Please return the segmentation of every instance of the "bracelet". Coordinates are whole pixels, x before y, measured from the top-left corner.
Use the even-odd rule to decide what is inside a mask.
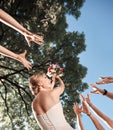
[[[87,115],[90,117],[91,116],[91,112],[90,111]]]
[[[103,96],[104,95],[106,95],[108,91],[105,89],[104,90]]]

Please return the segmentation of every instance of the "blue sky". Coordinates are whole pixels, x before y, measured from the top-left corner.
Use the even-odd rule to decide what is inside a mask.
[[[80,63],[88,68],[88,71],[86,76],[83,80],[83,81],[88,83],[88,84],[97,82],[98,81],[100,76],[113,76],[113,49],[113,0],[86,0],[86,1],[81,9],[81,15],[79,19],[75,20],[72,16],[68,16],[67,18],[67,22],[69,23],[68,31],[75,31],[84,32],[85,34],[86,41],[87,48],[86,46],[86,51],[81,53],[80,56]],[[111,118],[113,119],[113,100],[109,99],[106,97],[102,95],[97,95],[93,94],[89,96],[93,104],[97,106],[100,110]],[[96,130],[95,126],[94,125],[91,121],[86,115],[82,114],[82,119],[85,130]],[[106,85],[99,85],[97,86],[103,89],[106,89],[113,92],[113,84],[110,84]],[[97,118],[100,122],[104,126],[105,130],[109,130],[109,128],[98,118]],[[91,88],[90,88],[83,93],[84,96],[92,90]]]

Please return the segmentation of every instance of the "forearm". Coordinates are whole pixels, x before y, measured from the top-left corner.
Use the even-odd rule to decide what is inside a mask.
[[[62,90],[63,92],[65,88],[65,87],[64,83],[60,77],[58,78],[59,86]]]
[[[113,128],[113,120],[112,120],[106,115],[98,109],[91,103],[89,103],[90,108],[94,111],[96,115],[106,123],[107,126],[108,124],[108,127]]]
[[[106,96],[111,99],[113,100],[113,93],[112,92],[108,92],[107,90]]]
[[[20,22],[18,22],[11,16],[1,9],[0,10],[0,21],[14,29],[22,34],[25,32],[25,33],[29,33],[29,31],[24,28],[21,24],[18,23]]]
[[[5,56],[9,57],[13,59],[15,59],[19,61],[20,61],[18,55],[5,48],[1,46],[0,47],[0,53]]]
[[[94,124],[97,129],[98,130],[105,130],[103,127],[95,117],[90,113],[89,115],[88,115]]]
[[[77,114],[77,122],[79,130],[84,130],[83,123],[82,125],[81,115],[79,114]]]

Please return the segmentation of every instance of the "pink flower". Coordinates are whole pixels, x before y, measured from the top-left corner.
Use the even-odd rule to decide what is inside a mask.
[[[61,78],[63,75],[63,68],[62,68],[57,64],[52,64],[48,67],[47,74],[50,78],[51,77],[54,75],[59,75]]]

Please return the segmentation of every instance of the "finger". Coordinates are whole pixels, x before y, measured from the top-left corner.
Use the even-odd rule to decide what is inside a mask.
[[[43,38],[34,38],[34,41],[40,42],[44,42]]]
[[[32,66],[29,66],[29,70],[33,69],[32,68]]]
[[[61,80],[60,79],[59,75],[55,75],[55,79],[57,80]]]
[[[91,86],[93,90],[97,90],[98,89],[94,84],[90,84],[90,86]]]
[[[97,93],[97,90],[93,90],[95,91],[90,91],[90,93]]]
[[[73,109],[76,111],[77,105],[78,104],[74,103]]]
[[[32,69],[32,66],[30,65],[26,67],[28,70]]]
[[[74,109],[76,107],[76,103],[74,103]]]
[[[78,110],[82,111],[83,110],[83,106],[80,106],[80,109]]]
[[[90,97],[88,93],[87,96],[88,100]]]
[[[111,76],[107,77],[100,77],[101,80],[112,79],[113,79],[113,77],[109,77]]]
[[[103,81],[99,81],[101,82],[96,82],[96,84],[105,84],[105,82]]]
[[[83,101],[84,99],[84,98],[82,94],[80,94],[80,97]]]
[[[97,87],[93,84],[90,84],[90,86],[94,88],[95,87]]]
[[[52,80],[52,86],[56,85],[55,84],[55,77],[53,75]]]
[[[29,41],[28,41],[27,41],[29,48],[31,45]]]
[[[41,41],[33,41],[36,43],[40,45],[44,43]]]
[[[77,102],[74,104],[78,106],[78,103]]]
[[[43,43],[44,42],[43,37],[35,35],[33,35],[33,37],[32,41],[33,41],[39,44],[39,45]]]
[[[43,40],[43,36],[38,36],[40,35],[33,34],[32,36],[36,39]]]
[[[77,103],[74,103],[74,107],[75,105]]]
[[[27,42],[29,47],[31,46],[30,41],[26,36],[25,38]]]

